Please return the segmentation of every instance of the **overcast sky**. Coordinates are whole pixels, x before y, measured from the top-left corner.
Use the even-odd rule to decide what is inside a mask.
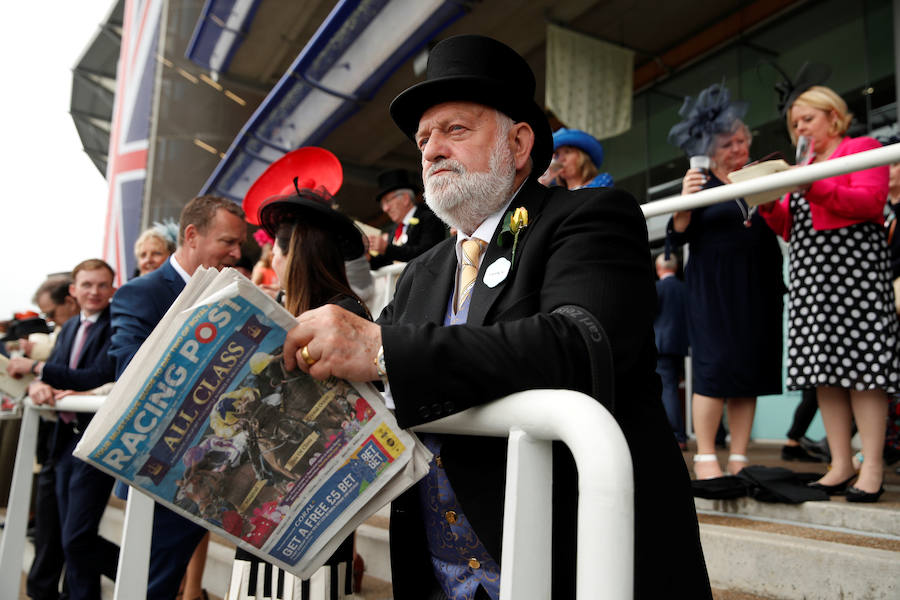
[[[3,64],[4,89],[0,101],[0,128],[3,138],[0,150],[3,178],[2,258],[0,264],[0,319],[10,319],[13,312],[36,308],[31,303],[31,295],[48,273],[71,270],[80,260],[101,256],[107,197],[107,183],[83,150],[69,111],[73,67],[114,4],[114,0],[80,0],[76,2],[10,2],[4,9],[6,28],[0,39],[0,54]]]

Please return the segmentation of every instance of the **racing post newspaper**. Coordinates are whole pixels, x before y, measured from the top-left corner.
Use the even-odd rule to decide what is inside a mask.
[[[160,503],[281,568],[308,579],[359,524],[426,474],[430,454],[414,435],[399,428],[374,386],[335,379],[316,381],[301,371],[285,372],[281,358],[286,332],[296,324],[291,314],[233,269],[199,269],[130,363],[83,436],[74,455],[148,494]]]

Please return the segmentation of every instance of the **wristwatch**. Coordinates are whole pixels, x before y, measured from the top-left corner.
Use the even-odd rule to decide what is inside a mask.
[[[383,345],[380,346],[376,355],[373,361],[380,379],[386,384],[387,380],[386,364],[384,356],[384,350]]]

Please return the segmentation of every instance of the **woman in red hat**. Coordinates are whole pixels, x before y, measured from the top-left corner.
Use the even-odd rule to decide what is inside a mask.
[[[365,251],[363,236],[350,219],[332,208],[332,201],[342,182],[342,169],[337,157],[322,148],[307,147],[295,150],[270,166],[250,189],[243,204],[249,222],[260,226],[274,240],[272,264],[283,289],[283,303],[287,310],[296,316],[307,310],[327,304],[336,304],[360,316],[371,319],[368,309],[348,283],[344,262],[360,257]],[[332,593],[331,598],[343,598],[352,592],[351,581],[353,554],[353,536],[349,536],[326,563],[327,568],[337,569],[339,564],[345,563],[347,576]],[[235,558],[257,564],[261,560],[238,548]]]

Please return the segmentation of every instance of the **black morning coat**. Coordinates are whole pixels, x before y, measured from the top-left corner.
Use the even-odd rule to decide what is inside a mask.
[[[635,471],[635,598],[711,598],[688,474],[661,404],[653,327],[656,299],[645,220],[636,202],[627,192],[611,189],[586,189],[572,192],[527,181],[508,208],[527,208],[529,223],[519,236],[514,262],[505,280],[490,289],[483,281],[485,269],[502,257],[511,258],[512,244],[498,245],[499,226],[486,250],[472,296],[466,326],[441,327],[456,275],[455,239],[445,241],[408,264],[398,282],[394,299],[380,316],[386,365],[399,426],[412,427],[516,392],[536,388],[563,388],[592,393],[612,411],[628,442]],[[440,457],[462,508],[489,553],[499,562],[505,479],[506,439],[445,435]],[[393,590],[396,600],[418,600],[435,585],[420,512],[416,485],[392,504],[391,541]],[[574,599],[576,480],[572,455],[558,442],[554,444],[552,585],[554,599]],[[554,311],[568,305],[590,312],[605,332],[612,354],[589,346],[576,320]],[[603,598],[603,581],[597,581],[597,598]],[[614,387],[614,400],[604,391]]]

